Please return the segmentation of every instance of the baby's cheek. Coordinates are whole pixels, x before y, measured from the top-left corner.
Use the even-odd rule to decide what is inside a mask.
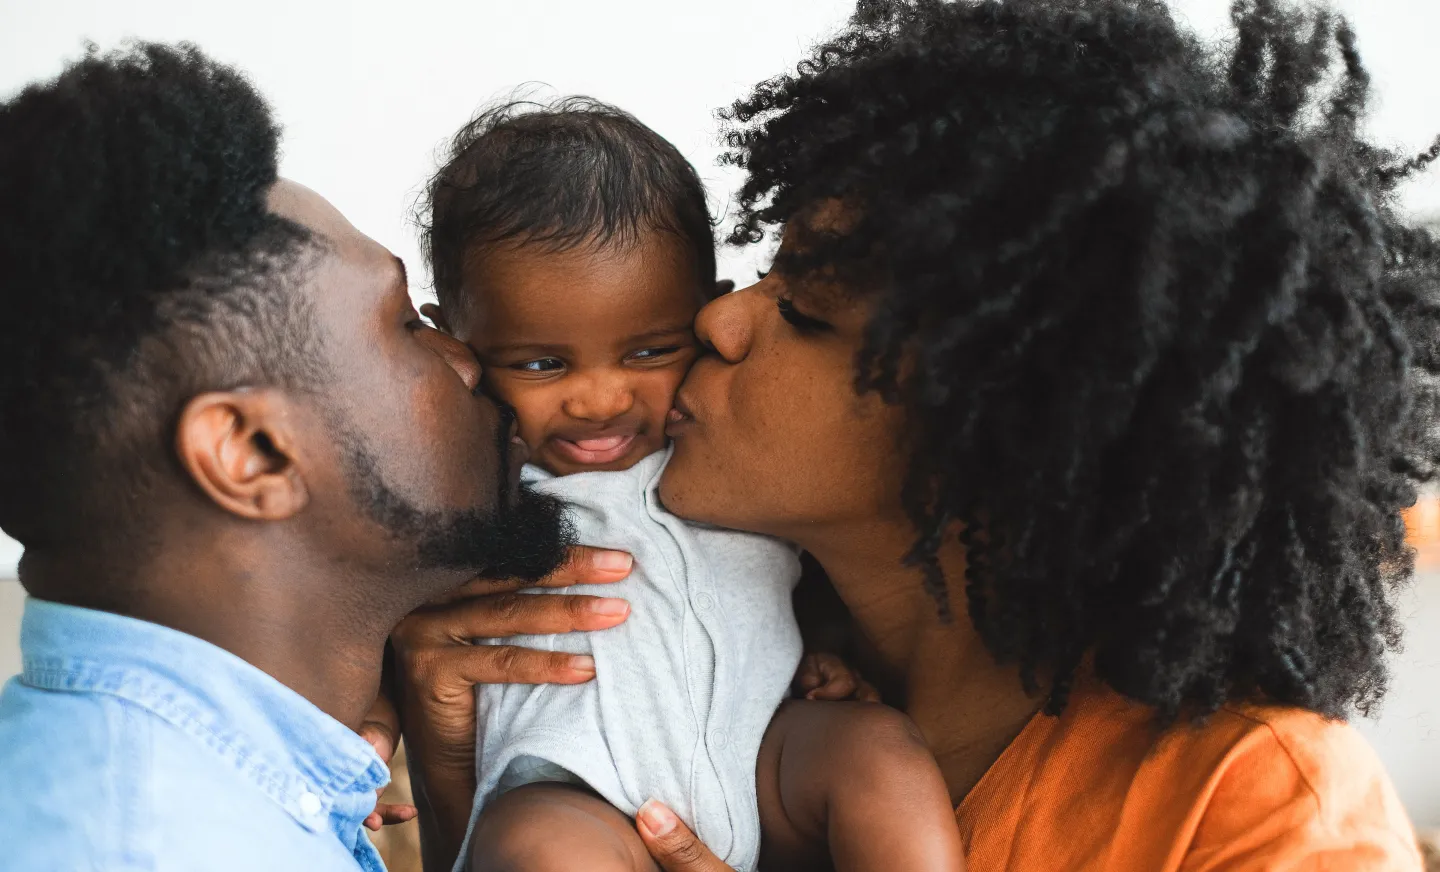
[[[643,390],[643,401],[647,423],[645,434],[651,451],[660,450],[669,442],[664,432],[669,411],[673,406],[676,393],[683,380],[685,369],[674,371],[668,370],[654,374],[647,381]]]
[[[486,384],[491,395],[514,409],[517,416],[521,438],[533,449],[545,439],[545,424],[559,415],[557,394],[553,391],[547,391],[544,385],[528,384],[517,379],[498,376],[493,378],[487,375]]]
[[[646,406],[653,412],[657,412],[662,420],[674,403],[675,396],[688,370],[688,366],[668,368],[653,374],[646,387]]]

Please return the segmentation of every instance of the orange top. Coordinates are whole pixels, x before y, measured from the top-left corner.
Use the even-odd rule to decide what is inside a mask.
[[[1061,717],[1035,716],[959,806],[956,812],[971,872],[1056,870],[1176,872],[1262,870],[1422,870],[1415,834],[1376,755],[1353,728],[1295,708],[1235,706],[1222,709],[1199,726],[1179,725],[1156,737],[1148,709],[1108,689],[1077,690]]]

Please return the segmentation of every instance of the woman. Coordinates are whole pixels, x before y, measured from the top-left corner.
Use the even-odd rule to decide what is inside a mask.
[[[849,27],[791,75],[766,82],[730,110],[732,160],[749,171],[735,242],[785,228],[774,268],[759,284],[710,303],[695,328],[710,349],[682,387],[662,499],[681,516],[793,539],[825,566],[869,653],[860,668],[921,726],[946,776],[973,869],[1419,868],[1413,835],[1379,762],[1341,718],[1370,708],[1385,691],[1385,656],[1398,640],[1391,595],[1412,573],[1399,513],[1432,472],[1440,247],[1395,218],[1394,186],[1440,154],[1402,161],[1360,137],[1368,81],[1344,21],[1259,0],[1236,4],[1237,41],[1225,50],[1203,47],[1156,2],[1113,0],[862,0]],[[662,809],[649,808],[639,828],[669,869],[720,869]],[[433,642],[486,629],[447,611],[418,617],[397,637],[405,664],[440,656]],[[429,726],[457,717],[435,704],[417,715],[426,771],[440,774],[472,733]],[[454,676],[415,682],[421,693],[459,698]]]

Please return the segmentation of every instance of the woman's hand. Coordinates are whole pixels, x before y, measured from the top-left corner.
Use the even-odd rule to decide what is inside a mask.
[[[426,869],[450,867],[463,839],[475,790],[475,685],[491,683],[583,683],[595,677],[593,658],[507,646],[474,645],[471,640],[525,634],[551,634],[608,629],[626,620],[630,606],[624,600],[580,595],[533,595],[516,592],[526,586],[518,582],[475,579],[453,593],[411,614],[392,632],[398,674],[397,693],[416,803],[422,812],[422,842],[426,855]],[[549,588],[620,581],[629,574],[632,562],[628,554],[585,547],[573,548],[565,565],[537,585]]]
[[[714,855],[672,811],[654,800],[650,800],[639,809],[636,822],[638,833],[652,857],[665,872],[734,872],[731,868]]]

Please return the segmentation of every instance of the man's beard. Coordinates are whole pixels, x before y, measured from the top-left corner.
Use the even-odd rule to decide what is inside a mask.
[[[398,540],[415,543],[417,568],[465,570],[483,578],[538,581],[560,566],[576,536],[564,502],[523,483],[512,497],[510,479],[511,423],[515,412],[501,403],[500,424],[497,428],[497,480],[492,511],[477,509],[430,511],[419,509],[386,483],[371,453],[353,436],[344,440],[351,494],[367,515]]]

